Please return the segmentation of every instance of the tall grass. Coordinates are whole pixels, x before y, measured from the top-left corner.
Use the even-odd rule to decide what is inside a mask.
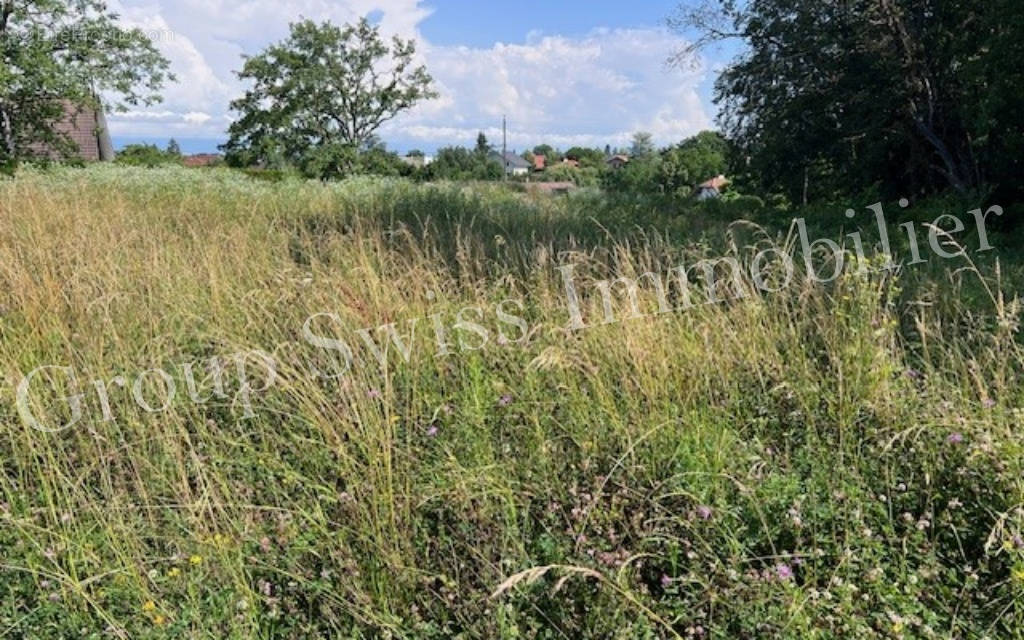
[[[589,328],[571,332],[559,265],[576,264],[577,287],[592,294],[596,281],[667,270],[703,257],[729,255],[746,262],[758,247],[794,247],[786,215],[591,195],[546,199],[481,187],[358,180],[337,184],[256,182],[228,171],[97,169],[21,174],[0,186],[0,393],[0,637],[377,638],[1014,637],[1024,622],[1024,495],[1016,265],[936,259],[898,274],[847,275],[828,287],[798,280],[778,293],[765,294],[744,282],[745,297],[659,314],[651,295],[641,294],[642,318],[618,305],[614,323],[601,324],[598,296],[584,299]],[[73,368],[84,400],[81,422],[51,433],[27,426],[16,409],[15,388],[27,373],[46,364]],[[258,358],[249,356],[250,390],[229,365],[223,399],[201,381],[202,405],[187,398],[182,365],[257,349],[274,356],[280,379],[262,392]],[[50,427],[67,423],[73,384],[51,369],[32,382],[33,411]],[[146,413],[132,397],[132,381],[153,366],[174,374],[179,393],[167,411]],[[354,347],[354,363],[335,380],[313,378],[308,366],[329,372],[329,359],[302,336],[307,318],[328,312],[311,327]],[[383,345],[387,322],[415,340],[407,362],[393,345],[382,364],[355,332],[364,328]],[[503,308],[527,321],[526,332],[499,319],[495,308],[508,299],[523,304]],[[449,330],[450,355],[438,355],[433,317]],[[159,378],[149,375],[140,389],[153,405],[162,397]],[[92,380],[107,382],[111,419],[106,421]],[[486,328],[487,344],[474,331],[451,329],[461,319]]]

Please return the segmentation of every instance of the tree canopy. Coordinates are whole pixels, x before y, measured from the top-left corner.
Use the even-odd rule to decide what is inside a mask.
[[[1024,51],[1024,10],[1019,0],[968,1],[964,0],[853,0],[835,3],[816,0],[710,0],[682,5],[671,23],[679,29],[696,29],[698,34],[692,49],[727,38],[739,38],[747,48],[718,78],[716,90],[723,127],[765,189],[779,189],[796,202],[872,188],[893,197],[952,189],[965,194],[986,185],[999,187],[1018,183],[1024,140],[1021,124],[1020,56]]]
[[[414,66],[416,42],[395,37],[388,45],[376,27],[363,18],[357,24],[340,27],[327,23],[318,24],[308,20],[292,24],[288,38],[247,59],[238,77],[253,84],[245,95],[230,104],[240,117],[229,127],[230,138],[224,149],[232,164],[295,164],[310,174],[322,177],[346,173],[353,167],[359,150],[364,149],[382,124],[421,101],[435,97],[432,78],[423,66]]]
[[[159,91],[165,82],[174,78],[168,73],[169,63],[156,49],[144,32],[119,25],[117,14],[108,11],[103,0],[0,0],[0,166],[10,166],[17,161],[32,157],[42,146],[61,156],[72,156],[78,151],[68,136],[55,130],[53,124],[63,116],[66,102],[77,109],[89,110],[106,106],[122,110],[128,105],[149,105],[160,101]],[[101,105],[101,95],[112,100],[108,105]]]

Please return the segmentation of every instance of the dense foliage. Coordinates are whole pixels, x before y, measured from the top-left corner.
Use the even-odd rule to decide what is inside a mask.
[[[0,0],[0,169],[36,155],[42,147],[58,156],[72,157],[79,151],[69,137],[56,131],[52,125],[63,117],[65,100],[78,109],[91,111],[100,105],[99,95],[112,96],[117,99],[113,106],[152,104],[159,100],[158,91],[165,81],[173,77],[167,72],[169,62],[158,53],[150,39],[140,30],[120,26],[117,15],[107,10],[103,0]]]
[[[272,167],[297,166],[307,175],[324,178],[345,176],[355,168],[359,152],[365,149],[381,125],[422,100],[434,97],[432,79],[423,66],[414,67],[415,41],[396,38],[388,46],[378,29],[363,18],[358,24],[339,27],[329,23],[317,24],[310,19],[290,25],[290,37],[247,59],[238,77],[253,86],[230,106],[240,115],[229,127],[230,139],[224,147],[229,163],[244,166],[259,164]]]
[[[156,145],[148,144],[129,144],[116,153],[115,162],[126,165],[135,166],[154,167],[166,164],[182,164],[182,155],[176,142],[172,139],[165,150],[159,149]]]
[[[745,46],[744,52],[718,77],[717,98],[724,108],[722,120],[727,135],[739,148],[744,167],[760,190],[784,192],[795,203],[876,189],[890,197],[917,196],[949,189],[962,193],[996,189],[1004,202],[1020,198],[1024,150],[1024,73],[1018,62],[1024,52],[1024,5],[1018,0],[853,0],[833,3],[816,0],[710,0],[684,3],[672,24],[681,28],[698,30],[695,47],[724,39],[739,38]]]

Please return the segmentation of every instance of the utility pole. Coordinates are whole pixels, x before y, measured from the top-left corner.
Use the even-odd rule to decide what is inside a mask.
[[[503,180],[507,181],[508,175],[507,145],[507,124],[506,117],[503,115],[503,134],[502,157],[503,173],[504,171]]]

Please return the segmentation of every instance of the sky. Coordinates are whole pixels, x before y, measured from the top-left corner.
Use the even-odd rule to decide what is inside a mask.
[[[343,24],[368,15],[385,34],[417,39],[419,59],[435,79],[440,98],[422,103],[383,126],[379,133],[390,149],[402,152],[415,148],[429,152],[446,145],[472,146],[480,130],[494,142],[500,141],[502,116],[508,119],[510,149],[523,150],[544,143],[565,149],[572,146],[626,146],[635,131],[649,131],[659,144],[670,144],[714,125],[715,108],[710,97],[716,70],[729,58],[722,55],[697,59],[685,69],[666,64],[669,56],[687,42],[663,26],[679,0],[608,1],[600,0],[520,0],[510,3],[487,0],[115,0],[109,3],[126,24],[144,29],[170,62],[178,80],[164,88],[162,104],[113,114],[108,119],[116,145],[145,141],[163,145],[173,136],[188,153],[216,151],[233,117],[227,105],[247,89],[235,76],[245,54],[252,55],[287,36],[289,22],[304,18]]]

